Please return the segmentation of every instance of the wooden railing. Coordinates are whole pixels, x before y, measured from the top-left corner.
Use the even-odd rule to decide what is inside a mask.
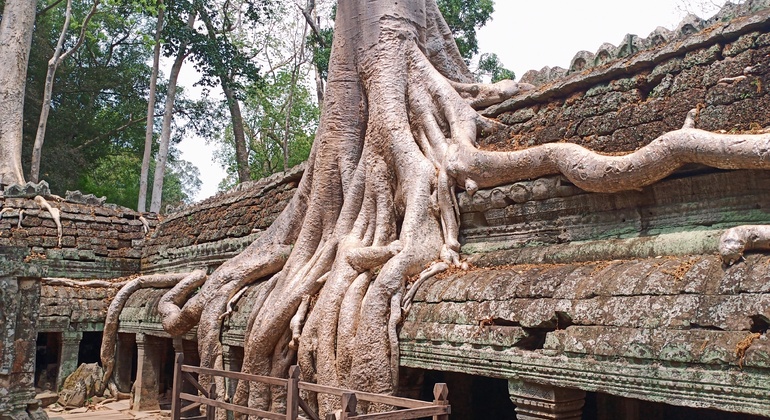
[[[431,417],[435,420],[448,420],[451,409],[448,400],[448,389],[446,384],[439,383],[434,386],[434,401],[430,402],[330,387],[299,381],[299,366],[291,366],[288,379],[262,376],[184,365],[183,353],[177,353],[175,361],[172,404],[172,420],[179,420],[182,414],[206,405],[206,416],[189,417],[185,420],[213,420],[216,408],[243,414],[278,420],[298,420],[300,408],[308,419],[322,420],[300,396],[300,390],[339,396],[342,409],[339,417],[329,413],[324,420],[346,419],[369,420],[401,420]],[[214,380],[208,389],[204,389],[194,377],[193,373],[222,377],[239,380],[256,382],[285,388],[287,397],[285,413],[272,412],[233,404],[218,400]],[[363,401],[388,405],[397,408],[391,411],[368,414],[358,414],[357,409],[358,401]],[[188,382],[198,390],[200,396],[181,392],[183,382]],[[182,400],[192,403],[183,407]]]

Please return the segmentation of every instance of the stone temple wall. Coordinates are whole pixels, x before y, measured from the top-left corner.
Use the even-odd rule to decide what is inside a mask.
[[[699,108],[697,127],[712,131],[747,131],[770,126],[768,87],[770,68],[767,58],[770,53],[770,35],[766,31],[769,12],[765,9],[754,14],[715,24],[685,38],[571,74],[542,84],[533,91],[487,109],[483,113],[509,125],[508,131],[482,141],[482,146],[498,150],[511,150],[551,142],[572,142],[600,152],[613,153],[633,151],[664,133],[681,127],[689,110]],[[724,78],[738,78],[731,82]]]
[[[70,191],[64,198],[51,195],[46,182],[8,187],[0,197],[0,344],[0,418],[45,418],[35,399],[36,341],[39,333],[52,332],[60,335],[61,349],[57,385],[76,367],[80,341],[84,331],[98,332],[102,330],[107,306],[115,293],[115,289],[107,288],[100,289],[46,285],[43,278],[89,279],[112,279],[134,275],[140,271],[141,252],[145,236],[159,221],[156,215],[139,213],[119,206],[105,204],[103,199]],[[42,203],[42,197],[60,219],[60,230],[51,213]]]
[[[5,250],[18,249],[24,256],[24,262],[36,266],[41,277],[59,277],[93,279],[98,278],[112,278],[130,275],[140,271],[140,262],[145,236],[158,222],[157,215],[140,213],[123,207],[104,203],[104,198],[98,199],[90,195],[84,196],[78,192],[72,192],[62,199],[51,195],[44,181],[38,185],[17,186],[6,189],[0,199],[1,212],[0,221],[0,247]],[[45,198],[49,205],[60,213],[61,234],[50,212],[35,201],[37,196]]]
[[[519,409],[536,417],[581,406],[586,391],[670,404],[770,416],[766,395],[770,394],[770,347],[768,341],[770,290],[768,257],[755,254],[733,266],[723,266],[715,255],[719,235],[727,228],[741,224],[770,224],[770,175],[764,171],[720,171],[689,165],[665,180],[640,190],[614,194],[585,193],[557,175],[458,196],[463,250],[474,269],[433,278],[418,291],[400,333],[402,366],[506,379]],[[620,47],[604,44],[596,54],[579,52],[568,70],[547,69],[524,76],[536,89],[481,112],[506,124],[507,129],[479,141],[483,148],[508,151],[550,142],[573,142],[608,154],[633,151],[663,133],[681,127],[689,109],[699,108],[698,127],[719,132],[759,131],[770,125],[770,66],[770,11],[762,1],[749,1],[740,10],[730,6],[710,22],[688,17],[673,34],[659,30],[644,40],[628,35]],[[5,212],[0,220],[0,283],[15,294],[0,295],[2,305],[16,317],[0,318],[4,334],[0,357],[6,357],[11,344],[32,339],[34,331],[91,331],[99,328],[111,290],[41,285],[36,279],[44,277],[117,278],[138,273],[180,272],[202,267],[211,270],[243,249],[272,223],[291,197],[304,169],[300,166],[284,174],[247,184],[172,214],[161,223],[143,214],[151,231],[146,240],[139,213],[95,203],[48,200],[62,212],[62,245],[51,216],[32,200],[40,191],[2,199]],[[148,289],[133,294],[120,317],[120,331],[144,343],[145,336],[165,337],[155,306],[164,291]],[[248,312],[262,284],[254,284],[223,324],[224,365],[237,368]],[[0,369],[0,412],[28,404],[28,389],[8,397],[1,389],[16,374],[29,383],[29,360],[17,363],[13,374]],[[13,306],[9,297],[27,299],[31,305]],[[17,320],[38,319],[34,328]],[[196,339],[193,332],[184,337],[188,344]],[[19,209],[26,210],[19,228]],[[148,346],[140,353],[152,358]]]
[[[291,198],[304,170],[304,165],[300,165],[284,173],[280,173],[264,179],[241,184],[232,190],[208,199],[177,212],[167,217],[144,247],[142,263],[142,269],[145,273],[183,271],[199,267],[215,267],[242,250],[273,222]]]
[[[402,366],[504,378],[520,415],[574,407],[582,397],[575,389],[668,404],[770,416],[766,396],[770,392],[769,293],[766,256],[752,255],[732,266],[724,266],[716,255],[719,238],[726,228],[746,224],[770,224],[767,171],[723,171],[691,165],[647,188],[612,194],[586,193],[557,175],[459,195],[463,253],[475,267],[472,271],[435,277],[420,288],[400,333]],[[681,128],[689,110],[698,108],[697,127],[711,131],[764,133],[770,125],[770,67],[770,10],[766,9],[706,27],[689,17],[679,29],[692,25],[701,31],[610,59],[606,44],[597,54],[578,53],[569,72],[549,69],[528,74],[527,79],[538,84],[535,89],[482,112],[506,124],[508,129],[480,141],[483,148],[510,151],[551,142],[571,142],[608,154],[633,151],[666,132]],[[559,402],[558,392],[566,392],[571,397]]]

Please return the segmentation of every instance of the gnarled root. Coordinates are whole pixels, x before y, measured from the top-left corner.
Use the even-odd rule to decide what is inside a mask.
[[[770,136],[725,136],[695,129],[692,117],[683,129],[668,133],[626,157],[603,156],[572,144],[549,144],[518,152],[490,152],[477,149],[477,134],[496,129],[500,125],[479,115],[472,107],[491,104],[529,87],[508,82],[491,86],[475,85],[455,48],[450,45],[451,34],[437,11],[436,1],[371,2],[340,0],[324,111],[308,168],[289,206],[266,232],[245,251],[213,272],[197,295],[183,304],[196,283],[187,279],[163,298],[164,327],[172,334],[182,334],[197,321],[201,366],[221,366],[220,317],[233,297],[248,284],[274,273],[257,291],[244,342],[243,372],[265,375],[284,375],[295,356],[306,380],[372,392],[393,393],[398,383],[398,326],[417,289],[427,278],[453,265],[460,266],[459,218],[454,190],[464,187],[470,194],[479,189],[560,172],[583,190],[607,192],[635,189],[658,180],[685,163],[692,162],[723,168],[770,168]],[[239,381],[233,401],[261,409],[284,406],[284,396],[271,388]],[[337,410],[337,398],[310,397],[310,403],[325,413]],[[422,272],[420,279],[407,293],[406,278]],[[427,263],[441,261],[424,271]]]
[[[57,247],[61,247],[61,244],[63,232],[62,227],[60,214],[60,210],[51,206],[46,199],[41,196],[37,196],[33,199],[38,205],[42,209],[46,209],[55,223],[57,227],[58,243]],[[21,214],[20,216],[20,222],[21,220]]]
[[[76,287],[107,288],[119,288],[124,286],[130,281],[128,280],[114,282],[106,280],[77,280],[61,278],[42,278],[41,280],[43,284],[51,286]]]
[[[472,108],[478,110],[494,105],[514,96],[535,89],[533,85],[525,83],[518,83],[511,80],[503,80],[493,84],[469,83],[461,83],[449,81],[451,85]]]
[[[607,156],[596,153],[575,144],[563,143],[552,143],[513,152],[500,152],[480,151],[465,144],[457,146],[449,155],[447,165],[449,173],[464,181],[471,180],[474,184],[484,188],[552,174],[562,174],[579,188],[593,192],[616,192],[640,188],[651,184],[669,175],[684,164],[697,163],[721,169],[770,169],[770,134],[743,135],[719,134],[693,128],[682,128],[662,135],[647,145],[630,154],[621,156]]]
[[[309,308],[310,296],[304,296],[295,316],[291,318],[290,324],[290,328],[292,333],[292,337],[289,346],[290,349],[295,350],[298,348],[298,344],[301,334],[301,328],[305,321],[307,314]]]
[[[129,297],[136,291],[145,288],[167,288],[172,286],[185,279],[197,279],[197,281],[205,280],[206,274],[204,270],[197,270],[191,273],[187,273],[143,276],[134,279],[125,284],[113,299],[109,306],[105,320],[100,356],[104,372],[104,376],[102,382],[102,387],[106,386],[111,378],[115,364],[115,353],[119,320],[120,313]],[[100,389],[99,394],[103,393],[105,389]]]
[[[725,264],[731,265],[743,257],[744,251],[757,250],[770,250],[770,225],[747,225],[727,229],[720,238],[719,245],[719,252],[722,259]]]
[[[437,262],[439,263],[434,263],[420,274],[418,279],[411,287],[402,300],[401,304],[404,314],[408,313],[411,308],[412,301],[416,293],[424,282],[436,275],[449,269],[449,265],[445,262]]]
[[[162,317],[164,330],[170,334],[177,336],[182,335],[199,323],[204,307],[221,306],[214,319],[219,323],[219,316],[224,313],[227,302],[238,292],[246,286],[259,279],[279,271],[288,257],[290,250],[290,246],[282,246],[264,247],[258,252],[252,253],[245,251],[225,263],[207,279],[189,277],[177,284],[161,298],[158,304],[158,311]],[[197,287],[201,287],[201,291],[191,299],[186,299]]]

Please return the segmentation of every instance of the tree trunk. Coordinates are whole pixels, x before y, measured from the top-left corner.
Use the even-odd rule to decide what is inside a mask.
[[[47,127],[47,122],[50,110],[54,77],[57,70],[61,63],[83,44],[88,24],[96,12],[100,0],[95,0],[89,12],[81,25],[81,29],[79,37],[74,46],[63,54],[62,49],[65,38],[70,25],[72,10],[72,0],[68,0],[65,13],[65,21],[52,57],[49,59],[44,89],[44,94],[35,141],[34,142],[30,167],[30,181],[35,183],[39,181],[39,176],[41,155]]]
[[[684,163],[695,162],[722,168],[770,168],[770,161],[762,154],[770,145],[770,135],[722,135],[696,130],[689,117],[683,129],[668,133],[628,156],[602,156],[572,144],[556,143],[516,152],[489,152],[476,148],[477,133],[498,129],[497,123],[482,117],[472,108],[501,101],[529,87],[506,81],[492,85],[474,84],[434,0],[404,0],[397,3],[362,0],[339,0],[325,105],[306,171],[287,207],[270,227],[242,253],[222,265],[208,277],[198,293],[186,303],[183,301],[198,285],[193,277],[181,282],[161,300],[164,328],[172,335],[182,334],[197,324],[201,366],[222,366],[220,317],[232,297],[247,284],[264,281],[253,301],[244,341],[243,372],[284,377],[293,362],[300,364],[303,380],[378,393],[395,393],[398,382],[399,355],[397,329],[415,292],[406,292],[408,279],[419,274],[421,280],[451,267],[466,267],[460,259],[459,224],[455,190],[461,187],[474,194],[476,189],[561,172],[577,185],[593,192],[637,188],[663,178]],[[286,397],[266,387],[240,381],[232,402],[259,408],[281,409]],[[325,414],[338,408],[338,397],[310,396],[310,403]],[[104,346],[114,345],[114,339],[106,337]],[[211,379],[200,375],[203,385]]]
[[[295,50],[293,58],[293,64],[289,92],[285,109],[284,132],[282,140],[283,166],[283,171],[289,170],[289,140],[291,136],[291,123],[290,125],[292,111],[294,104],[294,97],[296,90],[296,86],[298,81],[300,68],[304,59],[305,45],[305,41],[307,34],[308,24],[306,23],[304,27],[302,39],[299,50]]]
[[[7,185],[24,182],[21,158],[23,131],[23,111],[27,69],[35,17],[36,0],[7,0],[3,10],[3,16],[0,22],[0,64],[0,99],[0,189]]]
[[[146,211],[146,206],[148,185],[149,169],[153,143],[156,93],[159,65],[161,45],[160,40],[163,27],[164,13],[163,0],[158,0],[158,16],[156,26],[156,31],[154,37],[153,64],[150,81],[146,125],[145,140],[142,164],[141,168],[139,194],[137,208],[140,213]]]
[[[236,163],[238,174],[238,180],[241,183],[251,180],[249,161],[249,149],[246,141],[243,120],[240,105],[234,91],[231,87],[232,76],[228,70],[219,66],[216,70],[227,102],[231,117],[236,154]],[[199,13],[203,22],[206,26],[209,38],[217,44],[217,40],[218,32],[207,15],[205,10],[200,10]]]
[[[239,103],[232,90],[228,85],[228,80],[224,77],[220,77],[220,81],[225,94],[231,116],[236,154],[236,159],[239,181],[241,183],[251,180],[249,161],[249,150],[245,135],[243,119]]]
[[[175,97],[178,77],[187,54],[187,41],[183,41],[180,45],[176,58],[171,68],[164,111],[159,149],[156,161],[150,211],[156,213],[160,212],[162,197],[163,184],[171,134],[171,123],[173,118]],[[192,12],[188,18],[187,27],[192,29],[196,18],[196,13]]]

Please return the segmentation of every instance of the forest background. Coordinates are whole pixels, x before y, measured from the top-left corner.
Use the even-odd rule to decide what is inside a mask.
[[[303,4],[274,0],[172,0],[40,0],[38,4],[25,93],[23,159],[26,178],[47,180],[55,194],[78,189],[127,207],[166,211],[212,195],[249,179],[257,179],[298,164],[308,157],[320,113],[333,26],[334,1],[307,1]],[[625,33],[647,34],[659,25],[673,27],[688,11],[707,17],[722,4],[709,1],[659,0],[618,5],[608,1],[494,2],[490,0],[439,0],[439,5],[454,34],[463,55],[480,80],[511,78],[546,65],[567,67],[572,56],[581,49],[592,49],[604,42],[620,41]],[[43,135],[38,176],[29,175],[36,137]],[[157,89],[151,94],[154,48],[160,53]],[[143,164],[147,173],[146,193],[140,193]],[[157,205],[153,208],[150,186],[154,183]],[[152,123],[147,131],[148,99]],[[44,103],[50,104],[48,114],[43,118]],[[148,145],[149,159],[142,159]],[[158,166],[165,170],[155,177]],[[163,141],[168,143],[165,158]]]

